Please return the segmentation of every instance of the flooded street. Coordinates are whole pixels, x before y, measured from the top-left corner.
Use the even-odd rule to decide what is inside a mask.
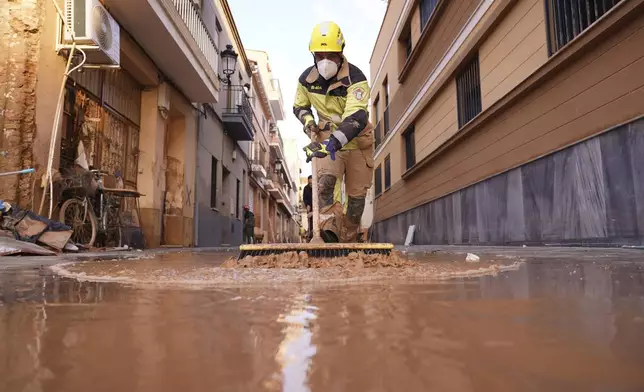
[[[225,270],[217,267],[230,255],[203,253],[196,254],[149,255],[138,260],[107,259],[53,267],[15,268],[0,270],[0,391],[429,391],[644,391],[644,265],[638,252],[615,251],[615,256],[595,258],[590,253],[576,258],[573,251],[564,258],[527,258],[520,265],[510,258],[483,256],[480,264],[464,263],[464,255],[432,257],[418,256],[420,280],[395,269],[354,272],[276,269],[269,271]]]

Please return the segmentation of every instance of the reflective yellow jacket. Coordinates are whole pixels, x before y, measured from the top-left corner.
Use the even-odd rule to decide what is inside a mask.
[[[315,108],[321,123],[331,123],[333,136],[341,142],[344,150],[357,149],[358,145],[355,139],[362,131],[369,126],[369,115],[368,110],[370,90],[366,77],[359,68],[348,62],[345,57],[341,68],[336,76],[328,81],[320,76],[315,66],[308,67],[299,78],[293,109],[295,115],[305,126],[310,120],[314,120],[311,107]]]

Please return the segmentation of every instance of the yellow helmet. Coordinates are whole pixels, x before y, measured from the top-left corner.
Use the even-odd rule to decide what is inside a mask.
[[[328,22],[323,22],[315,26],[312,33],[308,51],[315,53],[316,52],[342,52],[345,45],[345,41],[340,28],[336,23],[330,21]]]

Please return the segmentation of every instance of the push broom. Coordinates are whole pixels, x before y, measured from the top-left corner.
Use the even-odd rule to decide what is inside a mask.
[[[314,158],[312,162],[312,177],[313,229],[313,235],[310,243],[301,243],[261,244],[245,244],[240,246],[239,260],[249,256],[265,256],[285,253],[290,252],[306,252],[309,257],[339,257],[346,256],[353,252],[361,252],[365,254],[377,254],[390,255],[393,248],[393,244],[387,243],[325,243],[320,234],[319,222],[320,218],[319,213],[318,184],[317,177],[317,159]],[[316,142],[317,137],[315,132],[311,132],[311,141]]]

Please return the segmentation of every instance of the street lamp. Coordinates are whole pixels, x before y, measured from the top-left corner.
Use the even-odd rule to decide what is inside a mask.
[[[276,173],[282,172],[281,171],[282,167],[282,163],[280,159],[277,159],[275,162],[275,169]]]
[[[223,63],[223,72],[229,84],[230,84],[230,76],[235,72],[238,55],[233,49],[233,45],[226,45],[226,49],[221,52],[221,56]]]

